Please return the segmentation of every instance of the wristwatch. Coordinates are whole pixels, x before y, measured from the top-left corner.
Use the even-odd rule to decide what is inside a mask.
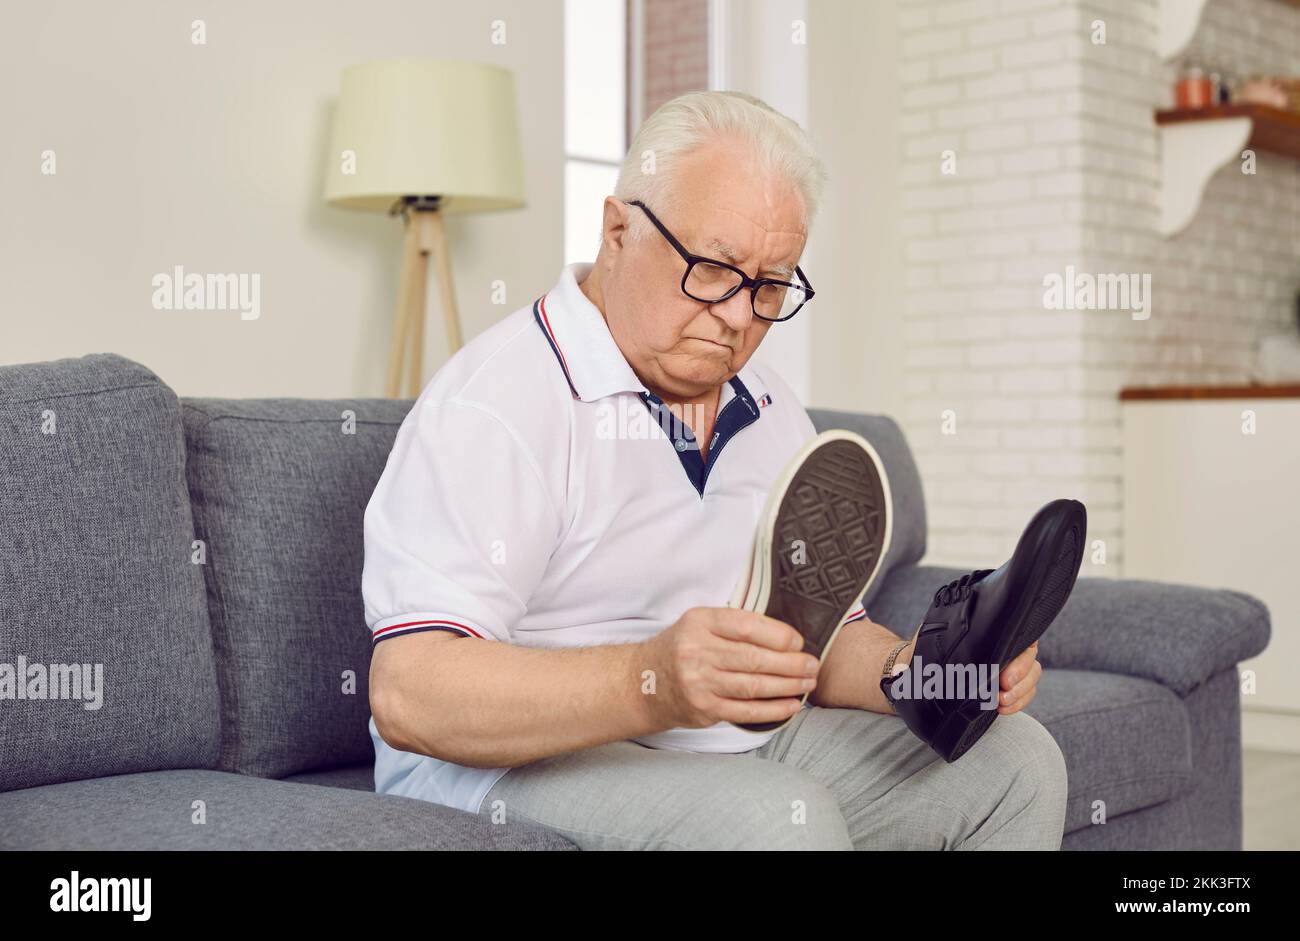
[[[897,656],[912,641],[902,641],[891,651],[882,669],[882,678],[888,678],[892,676],[893,670]]]
[[[894,677],[894,668],[897,657],[911,641],[903,641],[892,649],[884,664],[880,681],[880,688],[887,701],[892,703],[893,699],[889,688]]]

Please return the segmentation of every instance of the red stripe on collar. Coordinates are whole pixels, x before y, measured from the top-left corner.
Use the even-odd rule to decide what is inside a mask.
[[[543,295],[539,302],[539,308],[547,334],[553,345],[560,359],[562,367],[568,380],[572,387],[572,375],[562,350],[552,328],[546,311],[545,302],[548,295]]]

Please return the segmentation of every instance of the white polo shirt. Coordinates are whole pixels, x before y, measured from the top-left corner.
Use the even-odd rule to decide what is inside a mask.
[[[703,462],[689,432],[638,379],[617,346],[601,314],[577,287],[592,265],[568,265],[554,289],[477,336],[439,370],[406,416],[365,514],[364,605],[374,642],[421,631],[446,631],[483,641],[552,648],[643,642],[672,624],[691,606],[725,606],[747,565],[752,535],[769,489],[786,462],[816,431],[802,406],[772,370],[751,361],[723,388],[711,446]],[[473,812],[506,769],[471,768],[392,748],[379,737],[372,718],[377,792],[421,798]],[[753,733],[722,721],[708,728],[671,730],[636,740],[645,746],[701,752],[744,752],[760,746],[775,733]]]

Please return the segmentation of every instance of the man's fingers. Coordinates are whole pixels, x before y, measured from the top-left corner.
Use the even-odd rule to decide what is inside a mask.
[[[784,721],[799,711],[802,705],[800,698],[738,700],[718,698],[713,701],[710,712],[721,720],[740,724]]]
[[[713,623],[714,633],[733,641],[742,641],[778,651],[797,651],[802,649],[804,639],[793,627],[781,621],[758,613],[736,609],[714,609],[716,617]]]
[[[786,677],[808,677],[815,676],[820,666],[819,661],[810,654],[792,651],[780,651],[743,641],[736,641],[720,638],[718,651],[714,663],[718,669],[749,674],[767,674]]]
[[[1012,705],[1027,696],[1031,696],[1042,670],[1041,665],[1035,661],[1031,666],[1026,675],[1017,681],[1009,688],[1004,688],[999,697],[999,705]]]
[[[1036,694],[1037,690],[1036,686],[1031,688],[1028,694],[1022,698],[1005,705],[999,705],[998,710],[998,714],[1003,715],[1013,714],[1022,710],[1031,702]]]
[[[732,700],[748,700],[771,699],[786,697],[801,697],[815,689],[815,680],[811,677],[776,676],[757,673],[718,671],[713,676],[712,687],[717,696]]]
[[[1036,657],[1037,650],[1036,642],[1006,665],[1000,672],[1000,684],[1002,689],[1010,689],[1028,675],[1031,669],[1038,664]]]

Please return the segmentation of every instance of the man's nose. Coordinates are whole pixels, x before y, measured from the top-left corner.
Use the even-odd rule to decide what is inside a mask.
[[[730,329],[741,332],[748,328],[753,318],[753,312],[750,294],[748,290],[742,289],[725,301],[714,303],[711,307],[713,314],[723,321]]]

